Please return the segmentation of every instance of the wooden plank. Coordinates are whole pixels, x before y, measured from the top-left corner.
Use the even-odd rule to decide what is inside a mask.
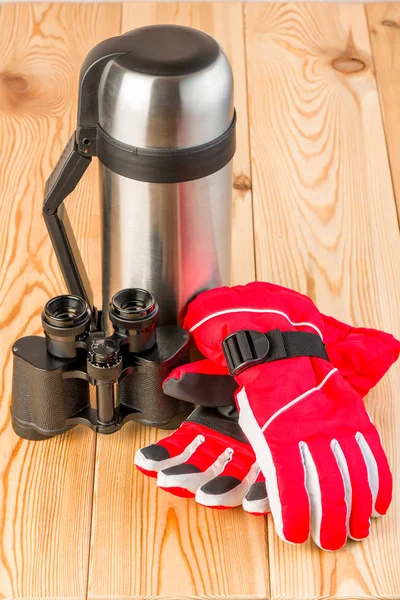
[[[119,32],[120,6],[28,4],[4,4],[0,13],[0,170],[1,199],[0,208],[0,328],[5,358],[1,368],[0,446],[0,495],[1,509],[0,532],[0,594],[2,598],[86,598],[95,450],[95,437],[89,429],[78,428],[51,441],[33,443],[20,440],[12,431],[9,414],[11,387],[11,348],[14,340],[25,334],[41,333],[40,314],[46,300],[65,289],[41,215],[44,183],[75,127],[77,85],[80,65],[88,50],[101,39]],[[77,206],[72,212],[72,220],[76,227],[79,240],[87,239],[92,208],[87,189],[95,173],[91,174],[74,197]],[[93,250],[90,236],[83,248],[84,259],[89,260]]]
[[[398,49],[400,38],[400,3],[369,4],[365,6],[370,35],[373,59],[380,98],[393,183],[397,205],[398,214],[400,215],[400,150],[398,142],[400,134],[400,59]]]
[[[363,7],[351,5],[248,5],[246,9],[246,36],[249,94],[257,272],[259,278],[290,286],[312,296],[322,310],[348,322],[380,327],[400,336],[398,309],[400,299],[397,268],[400,262],[400,241],[378,96],[373,72],[367,27]],[[399,483],[398,476],[400,453],[396,423],[400,416],[400,408],[396,398],[399,382],[399,368],[395,367],[390,374],[366,400],[368,409],[381,432],[395,476],[395,498],[388,515],[373,522],[371,537],[362,543],[350,542],[340,551],[331,554],[320,551],[310,542],[302,546],[287,545],[279,541],[270,518],[268,532],[270,555],[271,599],[336,598],[396,598],[400,596]]]
[[[237,598],[268,598],[268,567],[264,520],[244,514],[241,509],[222,511],[206,510],[196,505],[194,501],[176,498],[162,491],[158,493],[154,481],[143,476],[133,468],[135,450],[154,441],[166,433],[130,424],[117,434],[98,439],[89,593],[91,600],[114,596],[125,598]],[[254,278],[254,261],[247,120],[242,8],[239,4],[230,5],[229,9],[218,4],[161,4],[124,4],[122,25],[123,31],[153,23],[174,23],[197,27],[215,36],[222,44],[232,61],[236,85],[236,104],[239,116],[238,149],[235,160],[234,221],[233,229],[235,242],[235,282],[246,282]]]

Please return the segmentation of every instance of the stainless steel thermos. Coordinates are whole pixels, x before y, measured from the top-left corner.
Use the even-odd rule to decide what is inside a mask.
[[[47,185],[44,212],[47,225],[70,292],[86,299],[91,307],[93,302],[89,284],[62,201],[72,191],[94,156],[98,157],[101,165],[102,267],[102,289],[103,329],[109,329],[107,309],[111,298],[118,290],[129,287],[142,287],[153,293],[160,305],[160,325],[181,323],[186,304],[200,291],[230,282],[232,159],[235,148],[235,112],[233,102],[233,78],[228,60],[215,40],[201,31],[182,26],[160,25],[140,28],[100,43],[88,54],[81,71],[77,128]]]
[[[214,39],[196,29],[166,25],[141,28],[100,43],[88,54],[80,73],[77,127],[46,184],[43,215],[70,294],[48,300],[42,315],[44,336],[25,336],[13,344],[13,386],[11,414],[14,431],[23,438],[41,440],[58,435],[81,423],[100,433],[113,433],[129,420],[164,428],[176,428],[193,408],[192,398],[173,398],[164,393],[162,383],[174,368],[189,361],[189,334],[180,327],[187,304],[199,291],[230,282],[232,158],[235,150],[235,120],[232,73],[226,56]],[[101,181],[102,305],[97,311],[88,277],[63,202],[80,180],[94,156],[99,159]],[[90,385],[96,389],[96,406],[90,402]]]

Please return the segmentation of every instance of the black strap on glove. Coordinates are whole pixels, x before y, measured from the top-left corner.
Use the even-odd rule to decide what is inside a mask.
[[[275,329],[266,333],[250,330],[244,330],[236,332],[225,339],[222,345],[228,369],[231,376],[235,376],[247,368],[261,363],[297,357],[314,357],[329,360],[324,343],[318,335],[313,333],[296,331],[282,331]]]

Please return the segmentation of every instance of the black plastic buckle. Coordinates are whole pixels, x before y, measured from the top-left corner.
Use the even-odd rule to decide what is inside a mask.
[[[265,362],[270,348],[270,343],[266,335],[260,332],[251,330],[244,330],[233,333],[223,341],[222,346],[230,376],[235,376],[249,367]]]

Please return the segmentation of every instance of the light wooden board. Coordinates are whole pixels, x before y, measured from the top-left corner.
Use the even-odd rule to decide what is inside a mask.
[[[0,429],[0,598],[86,598],[95,448],[95,436],[91,431],[79,428],[54,440],[37,443],[22,441],[12,432],[9,415],[11,387],[11,348],[14,340],[25,334],[40,333],[40,312],[46,300],[65,289],[41,215],[44,183],[75,126],[77,80],[81,63],[88,50],[101,39],[119,32],[120,19],[118,6],[34,5],[3,5],[0,10],[0,189],[0,323],[2,343]],[[80,241],[88,239],[91,204],[88,189],[90,176],[74,199],[81,206],[72,213]],[[85,260],[90,254],[90,238],[83,245]]]
[[[81,427],[55,440],[37,444],[20,441],[12,432],[8,412],[11,378],[11,344],[20,335],[40,332],[40,313],[45,300],[65,289],[40,214],[44,182],[75,126],[77,77],[84,55],[99,40],[141,25],[168,22],[191,25],[209,32],[221,42],[233,63],[238,114],[238,147],[234,167],[234,283],[244,283],[255,278],[251,187],[253,183],[257,277],[289,285],[314,297],[322,309],[352,323],[382,327],[400,336],[398,266],[400,257],[399,236],[379,102],[382,106],[396,191],[398,109],[395,102],[397,64],[395,55],[399,16],[396,5],[367,8],[375,64],[381,97],[377,94],[364,9],[358,6],[288,5],[248,5],[244,23],[241,4],[149,4],[118,5],[5,5],[0,8],[0,332],[5,352],[1,370],[0,441],[0,598],[32,600],[129,598],[272,598],[285,600],[327,598],[400,598],[399,446],[395,438],[400,415],[394,398],[400,383],[397,366],[366,402],[381,432],[395,475],[395,502],[387,516],[373,523],[371,539],[361,544],[352,542],[335,554],[321,553],[311,542],[300,548],[280,543],[269,519],[267,536],[265,521],[236,511],[211,511],[155,490],[155,483],[133,470],[135,448],[153,442],[161,433],[131,424],[114,436],[98,436],[95,466],[96,436]],[[94,165],[67,204],[97,297],[100,291],[97,175]]]
[[[331,5],[246,5],[246,33],[256,245],[257,278],[291,286],[312,296],[322,310],[346,321],[385,328],[399,336],[399,277],[400,251],[399,234],[376,83],[374,78],[367,26],[363,7]],[[367,406],[381,432],[395,475],[395,499],[388,516],[373,522],[371,538],[363,543],[350,542],[338,553],[322,553],[311,542],[299,547],[286,545],[277,539],[271,519],[268,527],[270,558],[271,599],[336,598],[400,598],[399,446],[398,439],[399,405],[398,401],[399,371],[397,366],[367,400]]]
[[[400,5],[396,3],[392,4],[385,3],[366,5],[366,11],[369,28],[376,77],[381,100],[381,104],[394,188],[396,197],[398,214],[400,215],[400,147],[399,143],[400,133],[400,55],[399,51],[400,41]]]
[[[145,0],[148,2],[160,3],[164,3],[168,4],[170,0]],[[328,2],[339,2],[343,3],[346,0],[325,0]],[[84,0],[84,3],[96,3],[97,0]],[[117,2],[120,0],[100,0],[103,2]],[[63,1],[72,2],[76,0],[56,0],[56,2],[65,2]],[[30,0],[10,0],[12,1],[26,2],[27,4]],[[222,0],[224,3],[229,4],[231,3],[231,0]],[[276,0],[276,2],[281,4],[285,2],[282,0]],[[363,0],[355,0],[356,3],[363,3]],[[210,2],[211,4],[215,0],[203,0],[206,2]],[[259,2],[262,0],[248,0],[251,2]],[[0,4],[4,2],[8,2],[9,0],[0,0]],[[302,0],[293,0],[297,3],[302,3]],[[190,2],[190,0],[182,0],[182,3]],[[311,0],[311,2],[318,2],[321,0]]]
[[[268,598],[268,564],[265,521],[246,514],[241,510],[217,511],[206,510],[189,500],[175,498],[162,491],[157,492],[154,480],[146,478],[133,468],[135,449],[154,441],[164,434],[131,423],[111,438],[104,436],[98,440],[90,572],[89,597],[93,600],[113,595],[126,598]],[[245,283],[254,279],[254,256],[249,155],[242,6],[238,4],[229,5],[229,10],[218,4],[143,4],[124,4],[122,23],[122,31],[153,23],[173,23],[197,27],[211,34],[219,40],[230,58],[233,67],[236,89],[235,101],[239,116],[238,149],[234,164],[234,207],[233,228],[234,250],[234,278],[237,283]]]

